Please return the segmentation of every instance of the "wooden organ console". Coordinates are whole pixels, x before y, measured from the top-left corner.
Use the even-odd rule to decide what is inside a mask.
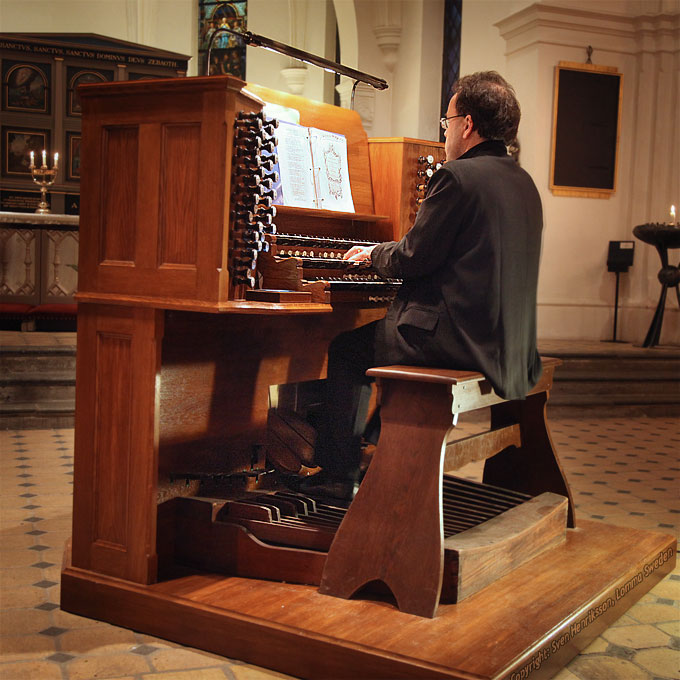
[[[659,552],[664,566],[625,602],[631,604],[675,564],[670,537],[593,524],[487,587],[455,605],[445,605],[431,622],[399,611],[382,600],[348,600],[321,595],[313,585],[321,582],[326,555],[347,508],[318,502],[271,487],[267,451],[272,386],[311,385],[324,376],[327,345],[337,333],[380,317],[399,283],[341,263],[341,254],[355,243],[399,239],[411,223],[429,171],[443,156],[442,145],[406,139],[368,140],[357,113],[263,88],[226,76],[114,83],[82,87],[83,126],[73,530],[62,574],[62,608],[302,677],[434,678],[509,677],[568,626],[569,617],[599,603],[644,560]],[[356,213],[271,206],[271,122],[260,115],[265,101],[299,110],[301,124],[343,134],[347,140],[349,174]],[[532,500],[518,491],[495,491],[455,480],[446,482],[445,494],[463,499],[496,492],[499,513]],[[532,680],[561,667],[575,652],[573,646],[555,655]],[[232,500],[209,494],[211,480],[234,489]],[[567,505],[558,499],[537,512],[563,515]],[[500,642],[489,637],[489,629],[515,632]],[[584,647],[611,616],[580,638]],[[519,619],[532,622],[520,636],[514,623]],[[304,387],[289,389],[295,400]],[[550,577],[532,578],[537,569]]]

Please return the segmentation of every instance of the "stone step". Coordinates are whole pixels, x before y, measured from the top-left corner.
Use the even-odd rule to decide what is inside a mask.
[[[558,356],[564,362],[555,370],[555,381],[550,394],[549,407],[551,413],[582,415],[592,411],[601,415],[608,414],[662,416],[680,415],[680,352],[666,353],[662,356],[650,356],[642,350],[622,356],[609,356],[602,354],[583,356],[570,353],[563,357],[553,351],[550,356]]]
[[[75,399],[55,399],[49,402],[16,402],[0,406],[0,429],[6,430],[11,429],[21,430],[32,429],[73,428],[75,418]]]
[[[605,397],[611,398],[616,403],[636,403],[636,401],[652,399],[657,402],[680,403],[680,381],[667,380],[644,380],[586,379],[582,380],[574,379],[556,379],[550,397],[551,401],[580,396],[588,403],[595,403]]]
[[[12,375],[22,373],[34,373],[46,371],[55,371],[72,372],[75,376],[76,358],[76,346],[55,346],[41,347],[0,347],[0,376]]]
[[[619,379],[643,381],[670,380],[680,381],[680,359],[651,359],[631,358],[627,359],[599,357],[595,358],[568,358],[564,357],[563,364],[556,369],[555,379],[560,381],[573,380],[593,381],[598,380],[615,380]]]
[[[75,407],[75,346],[35,346],[3,347],[0,351],[0,429],[47,429],[57,427],[73,427]]]
[[[75,400],[75,374],[58,373],[30,374],[15,374],[10,377],[0,377],[0,404],[5,404],[17,402],[38,402],[65,399]]]

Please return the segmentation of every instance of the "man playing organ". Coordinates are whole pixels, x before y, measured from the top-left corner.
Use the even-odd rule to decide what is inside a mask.
[[[370,264],[382,277],[404,280],[384,319],[338,335],[329,348],[326,407],[316,446],[315,460],[323,471],[302,481],[303,491],[351,499],[359,483],[361,447],[370,394],[370,379],[364,374],[369,367],[391,364],[405,364],[479,371],[486,376],[498,394],[507,399],[523,399],[541,375],[541,364],[536,345],[536,294],[543,219],[539,194],[530,176],[508,155],[506,146],[516,138],[521,111],[513,89],[497,72],[480,72],[461,78],[454,87],[446,116],[440,120],[445,133],[446,162],[432,177],[412,228],[400,241],[350,248],[344,259]]]

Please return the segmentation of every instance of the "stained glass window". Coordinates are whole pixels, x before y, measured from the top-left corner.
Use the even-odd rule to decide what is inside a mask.
[[[199,56],[199,75],[205,75],[209,44],[214,34],[220,27],[240,32],[247,30],[247,0],[228,0],[220,2],[213,0],[199,0],[198,50]],[[236,36],[222,31],[213,40],[210,58],[210,75],[227,74],[245,79],[245,66],[246,52],[245,45]]]

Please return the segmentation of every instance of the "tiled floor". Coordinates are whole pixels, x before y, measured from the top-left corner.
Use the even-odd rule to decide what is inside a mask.
[[[88,680],[104,678],[123,680],[262,680],[286,676],[60,611],[59,606],[59,582],[63,545],[70,533],[73,430],[0,431],[2,485],[0,531],[2,539],[0,669],[1,680]],[[551,432],[574,491],[579,515],[614,523],[677,534],[680,527],[680,500],[678,496],[680,434],[677,421],[660,418],[618,419],[618,418],[554,419]],[[680,678],[680,572],[678,568],[632,608],[556,677],[560,680],[650,680]]]

